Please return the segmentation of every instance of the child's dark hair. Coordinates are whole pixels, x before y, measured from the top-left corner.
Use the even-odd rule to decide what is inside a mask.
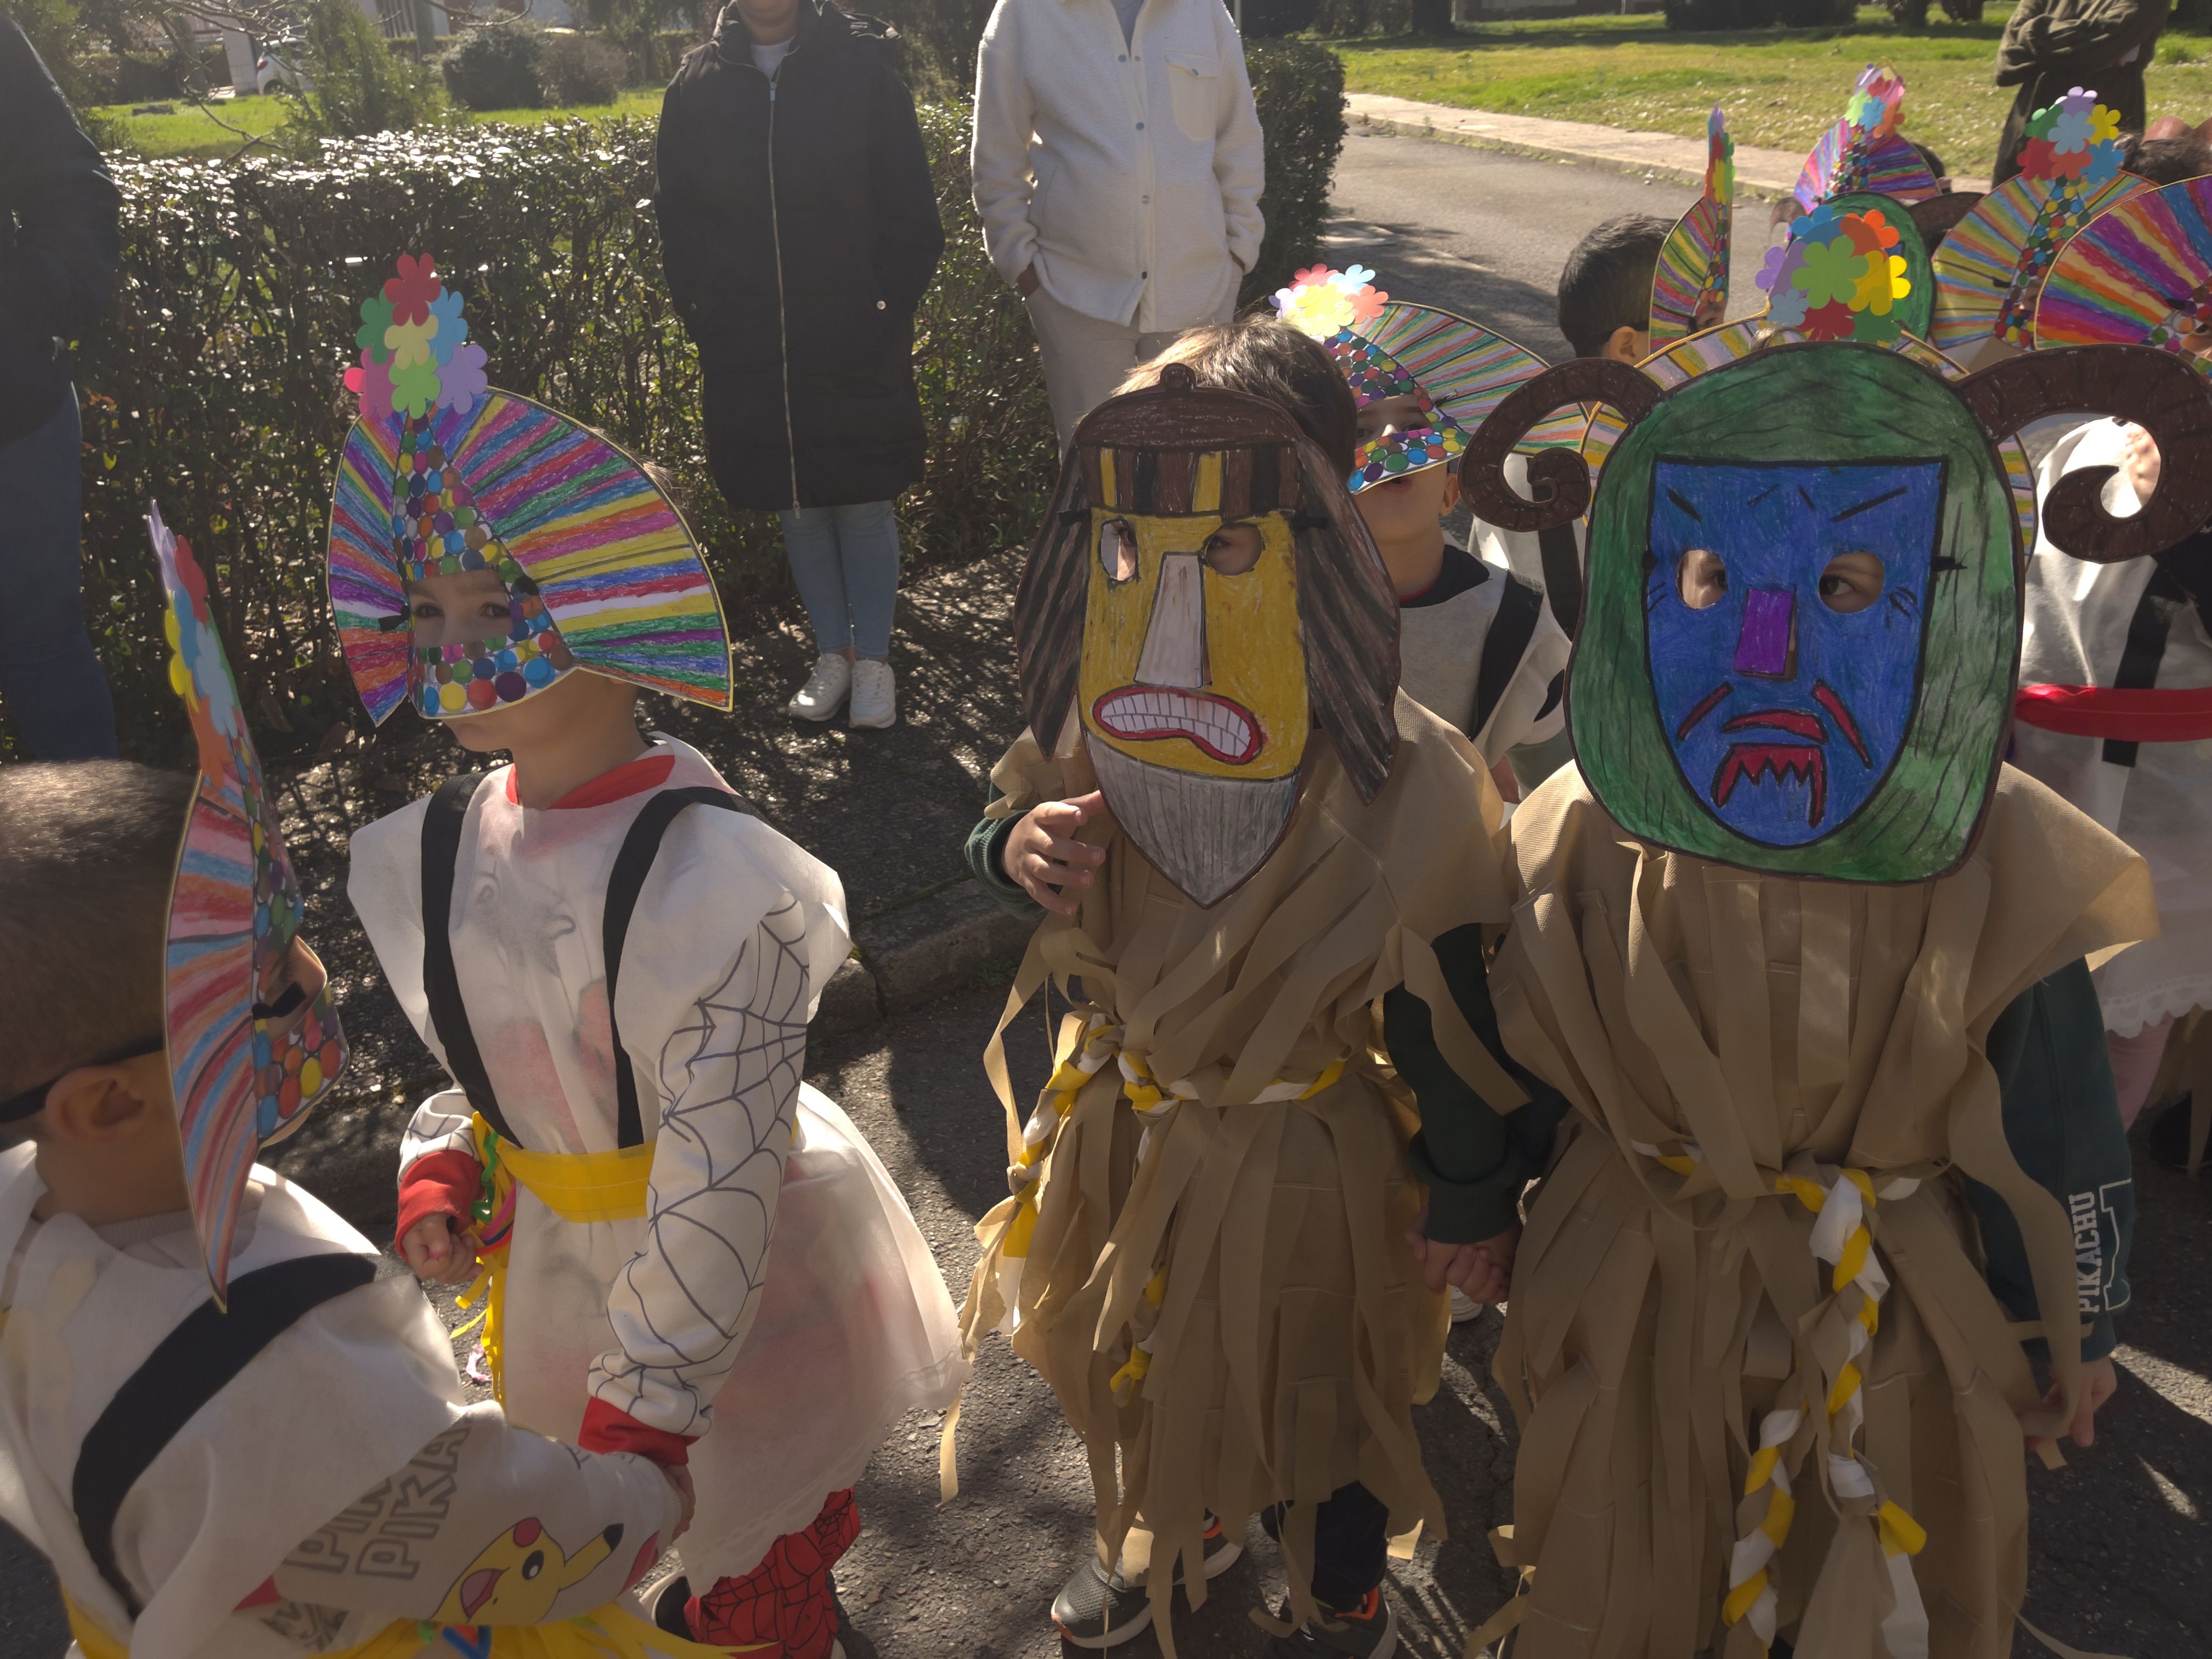
[[[160,1041],[164,1029],[163,958],[171,884],[194,778],[117,760],[0,766],[0,986],[9,988],[0,998],[0,1100],[50,1081],[76,1066],[112,1059]]]
[[[2126,164],[2127,171],[2156,185],[2163,186],[2212,173],[2212,147],[2191,133],[2179,137],[2136,141]]]
[[[1271,317],[1256,314],[1187,332],[1158,358],[1137,369],[1119,390],[1133,391],[1158,384],[1163,367],[1175,362],[1188,366],[1199,386],[1237,392],[1266,399],[1285,410],[1342,476],[1352,472],[1357,445],[1358,406],[1343,373],[1326,348],[1300,331]]]
[[[1905,142],[1914,149],[1932,176],[1948,188],[1948,174],[1942,159],[1932,148],[1917,141],[1908,138]]]
[[[1599,357],[1616,330],[1624,326],[1640,331],[1649,329],[1650,290],[1661,248],[1674,222],[1650,215],[1625,214],[1605,222],[1588,234],[1568,257],[1558,288],[1558,325],[1577,357]]]

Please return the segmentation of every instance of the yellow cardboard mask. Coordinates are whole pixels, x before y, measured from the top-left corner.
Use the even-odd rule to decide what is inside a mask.
[[[1048,742],[1063,731],[1073,701],[1099,783],[1119,824],[1154,866],[1202,906],[1218,902],[1267,860],[1285,830],[1312,757],[1318,720],[1365,799],[1382,784],[1395,745],[1395,606],[1389,580],[1334,470],[1277,406],[1238,394],[1196,390],[1186,367],[1171,364],[1159,388],[1110,400],[1079,427],[1049,520],[1033,548],[1015,618],[1032,724]]]

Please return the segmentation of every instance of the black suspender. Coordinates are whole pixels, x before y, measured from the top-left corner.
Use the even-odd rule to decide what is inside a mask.
[[[660,792],[649,799],[630,827],[615,862],[607,890],[603,926],[603,948],[611,1039],[617,1097],[617,1145],[625,1147],[641,1145],[644,1138],[635,1076],[621,1037],[616,1012],[618,976],[627,933],[644,882],[670,824],[683,810],[696,804],[743,813],[750,811],[745,803],[730,792],[711,786],[695,786]]]
[[[1468,735],[1471,738],[1483,730],[1513,679],[1531,641],[1540,618],[1543,597],[1535,588],[1510,575],[1485,639],[1479,665],[1474,709]]]
[[[1580,556],[1577,544],[1573,523],[1552,526],[1538,532],[1540,555],[1547,594],[1555,618],[1571,640],[1577,631],[1583,605],[1583,587]]]
[[[349,1252],[300,1256],[244,1273],[231,1282],[227,1315],[211,1299],[198,1306],[167,1335],[119,1389],[84,1437],[72,1478],[72,1504],[86,1548],[96,1569],[136,1619],[142,1610],[117,1565],[113,1527],[128,1492],[185,1425],[276,1339],[314,1308],[374,1280],[376,1257]]]
[[[2155,568],[2132,616],[2122,654],[2112,683],[2114,689],[2147,689],[2155,686],[2175,613],[2191,602],[2189,593],[2162,564]],[[2139,744],[2135,742],[2107,738],[2101,745],[2101,757],[2106,763],[2132,769],[2137,763]]]
[[[500,1113],[469,1021],[452,954],[450,928],[453,897],[462,823],[483,774],[464,774],[440,787],[426,811],[422,836],[422,893],[425,993],[432,1024],[447,1054],[449,1067],[473,1107],[503,1139],[520,1144]],[[637,901],[669,827],[679,812],[696,804],[747,814],[750,809],[738,797],[714,786],[696,786],[659,792],[647,800],[628,832],[613,866],[605,902],[603,949],[611,1051],[617,1099],[617,1146],[628,1147],[644,1144],[637,1088],[616,1018],[616,996],[623,951]]]
[[[422,896],[424,948],[423,985],[431,1023],[446,1053],[448,1067],[474,1109],[504,1140],[516,1141],[497,1104],[466,1012],[451,947],[451,916],[459,848],[467,811],[485,774],[468,772],[447,781],[431,797],[423,821],[422,847]]]

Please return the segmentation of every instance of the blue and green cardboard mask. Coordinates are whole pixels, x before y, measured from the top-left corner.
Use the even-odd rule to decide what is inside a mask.
[[[2053,542],[2082,557],[2107,562],[2171,546],[2212,515],[2212,392],[2170,353],[2102,346],[2037,354],[1954,381],[1881,346],[1838,343],[1776,343],[1662,388],[1637,369],[1588,359],[1559,368],[1510,397],[1471,440],[1462,483],[1477,514],[1511,529],[1538,529],[1589,512],[1589,592],[1567,684],[1570,728],[1583,777],[1606,811],[1638,840],[1765,872],[1879,883],[1923,881],[1955,868],[1971,852],[2007,740],[2020,631],[2021,532],[1996,442],[2040,416],[2079,408],[2122,415],[2149,428],[2166,457],[2159,495],[2136,518],[2110,518],[2098,500],[2106,469],[2069,476],[2045,498],[2043,518]],[[1522,501],[1504,483],[1501,461],[1528,426],[1568,401],[1610,403],[1629,422],[1591,485],[1586,465],[1540,457],[1529,471],[1543,500]]]

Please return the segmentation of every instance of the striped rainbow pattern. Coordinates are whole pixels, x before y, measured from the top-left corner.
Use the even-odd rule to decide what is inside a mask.
[[[1946,237],[1935,253],[1936,307],[1929,337],[1937,348],[1954,351],[1996,335],[2023,348],[2033,345],[2040,286],[2055,255],[2099,215],[2150,187],[2146,181],[2123,172],[2104,185],[2084,191],[2078,182],[2063,178],[2037,179],[2022,173],[1991,191]]]
[[[1803,165],[1793,197],[1808,211],[1835,195],[1866,191],[1885,194],[1907,204],[1939,193],[1939,184],[1915,149],[1897,132],[1905,92],[1901,79],[1885,66],[1869,65],[1858,79],[1844,116],[1822,135]]]
[[[732,706],[727,637],[715,586],[680,514],[632,457],[583,426],[532,400],[494,390],[464,414],[437,410],[430,428],[505,550],[539,586],[548,611],[580,667],[723,710]],[[385,619],[405,614],[392,546],[392,469],[398,459],[398,421],[359,421],[340,460],[331,538],[331,595],[350,670],[370,714],[380,720],[406,696],[408,632],[404,624],[387,633]]]
[[[1547,368],[1541,358],[1478,324],[1437,308],[1393,301],[1363,333],[1370,343],[1386,352],[1425,390],[1440,409],[1470,434],[1509,392]],[[1573,445],[1580,440],[1581,416],[1554,417],[1533,430],[1517,447],[1522,449]]]
[[[1723,111],[1716,105],[1709,118],[1709,161],[1704,192],[1663,240],[1655,270],[1649,316],[1650,345],[1656,351],[1696,331],[1700,306],[1709,294],[1717,293],[1724,308],[1729,289],[1733,184],[1733,143],[1726,132]]]
[[[2161,332],[2176,313],[2193,310],[2199,293],[2212,278],[2212,178],[2198,178],[2136,194],[2104,212],[2060,251],[2036,307],[2034,331],[2039,345],[2157,343],[2179,351],[2178,342],[2152,337]],[[2212,362],[2183,351],[2183,358],[2203,373],[2212,374]]]
[[[1808,338],[1798,331],[1769,329],[1760,319],[1747,319],[1695,335],[1644,361],[1638,368],[1668,392],[1698,375],[1742,360],[1765,345],[1795,343]],[[2009,435],[1997,445],[2024,549],[2033,547],[2037,527],[2037,501],[2034,473],[2026,446],[2017,434]],[[1605,462],[1626,430],[1626,419],[1610,405],[1601,405],[1589,420],[1581,448],[1590,471],[1593,497]],[[1962,379],[1967,371],[1928,343],[1904,333],[1888,347],[1948,381]]]

